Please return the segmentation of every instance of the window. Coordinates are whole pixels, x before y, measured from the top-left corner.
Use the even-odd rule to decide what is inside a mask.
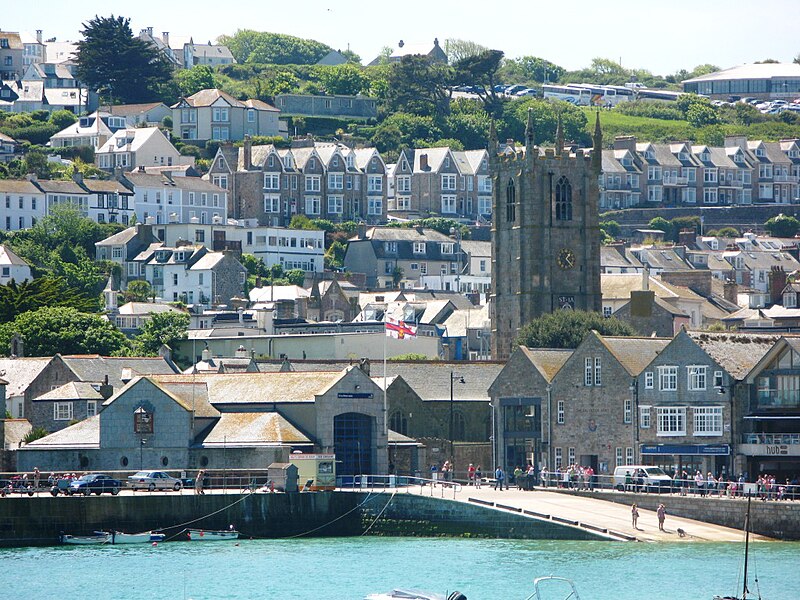
[[[305,191],[310,192],[319,192],[321,188],[320,189],[321,177],[318,175],[306,175],[305,178]]]
[[[603,316],[607,318],[611,316],[612,314],[612,307],[610,306],[603,306]]]
[[[686,435],[686,407],[657,407],[657,436],[681,436]]]
[[[91,400],[87,402],[87,417],[95,416],[97,413],[97,401]]]
[[[488,176],[478,176],[478,193],[484,193],[488,194],[492,192],[492,179]]]
[[[624,462],[623,452],[623,448],[621,447],[616,447],[615,456],[615,466],[623,466]]]
[[[516,194],[515,185],[513,179],[510,179],[506,187],[506,221],[512,222],[516,220]]]
[[[111,253],[112,259],[121,259],[122,257],[122,248],[120,247],[112,247],[112,251]]]
[[[264,189],[272,190],[276,190],[280,189],[280,178],[279,174],[275,173],[264,173]]]
[[[624,400],[624,414],[623,423],[632,423],[632,401],[629,397]]]
[[[565,404],[564,400],[557,400],[557,424],[565,424]]]
[[[212,111],[212,120],[216,122],[225,122],[229,121],[229,109],[226,107],[214,107]]]
[[[574,447],[569,447],[568,450],[568,464],[571,465],[575,464],[575,455],[576,455]]]
[[[320,197],[307,197],[305,200],[305,211],[307,215],[320,215]]]
[[[714,387],[717,388],[722,388],[724,384],[723,383],[723,372],[721,371],[715,371],[714,374]]]
[[[73,416],[73,402],[54,402],[54,420],[59,421],[67,421],[72,420]]]
[[[601,377],[601,357],[595,357],[594,362],[594,370],[595,368],[594,377],[594,386],[600,386],[602,382]]]
[[[441,213],[456,213],[456,196],[452,195],[441,195]]]
[[[382,199],[379,197],[370,197],[368,203],[368,215],[382,215]]]
[[[662,171],[660,166],[648,166],[648,181],[660,181],[662,178]]]
[[[694,435],[699,436],[721,436],[723,432],[722,413],[722,407],[693,407],[694,425]]]
[[[718,179],[718,170],[715,168],[705,168],[703,172],[704,178],[704,183],[716,183]]]
[[[556,184],[555,193],[555,200],[556,220],[567,221],[572,221],[572,196],[571,185],[567,179],[562,176]]]
[[[442,191],[457,191],[456,175],[452,174],[443,174],[441,177],[441,187]]]
[[[631,447],[626,447],[625,452],[625,464],[628,465],[633,465],[634,463],[634,455],[633,448]]]
[[[398,193],[411,193],[411,176],[401,176],[396,178],[396,187]]]
[[[651,425],[651,406],[640,406],[639,411],[639,422],[640,428],[645,429],[649,429]]]
[[[339,190],[343,189],[344,174],[340,173],[328,173],[328,188],[331,189]]]
[[[645,389],[653,389],[654,385],[654,376],[653,372],[645,372],[645,381],[644,385]]]
[[[378,193],[382,192],[382,176],[376,176],[370,175],[367,181],[368,185],[367,189],[368,193]]]
[[[563,460],[562,459],[562,448],[558,447],[557,446],[554,450],[555,464],[555,468],[557,469],[562,467]]]
[[[252,123],[256,121],[256,111],[253,109],[248,109],[247,114],[247,122]]]
[[[659,389],[662,391],[677,391],[677,372],[678,368],[675,366],[662,366],[658,367],[659,379]]]
[[[275,213],[280,212],[280,196],[273,194],[264,194],[264,212],[269,213]]]
[[[706,376],[707,366],[687,366],[688,376],[688,389],[691,391],[706,391]]]
[[[492,215],[492,201],[491,197],[478,197],[478,213],[482,215]]]
[[[341,214],[343,210],[343,196],[339,195],[331,195],[327,197],[328,203],[328,213],[333,214]]]
[[[413,242],[413,253],[416,254],[424,254],[426,251],[426,243],[424,242]]]
[[[427,268],[427,263],[425,262],[421,262],[419,266],[420,274],[422,275],[426,275],[428,271]]]
[[[134,411],[134,434],[151,434],[154,432],[153,413],[148,411],[143,407],[141,406]]]
[[[585,380],[584,382],[585,386],[591,386],[593,380],[592,357],[585,357]]]

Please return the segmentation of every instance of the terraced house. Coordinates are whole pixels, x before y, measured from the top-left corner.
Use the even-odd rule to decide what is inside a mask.
[[[632,135],[615,138],[613,149],[603,151],[603,171],[600,177],[600,210],[647,206],[699,206],[769,204],[788,204],[796,201],[800,194],[800,143],[795,139],[776,142],[748,141],[745,136],[727,136],[723,146],[693,145],[683,142],[664,144],[638,142]]]

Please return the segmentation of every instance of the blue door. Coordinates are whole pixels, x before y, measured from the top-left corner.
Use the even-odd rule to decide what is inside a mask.
[[[334,417],[334,449],[337,463],[336,467],[337,475],[349,475],[372,474],[372,417],[358,413],[345,413]]]

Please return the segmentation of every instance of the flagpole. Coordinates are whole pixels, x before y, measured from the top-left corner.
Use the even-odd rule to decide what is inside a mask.
[[[386,314],[384,314],[383,351],[383,393],[384,415],[385,427],[387,438],[387,456],[388,454],[388,412],[387,389],[387,343],[388,331],[386,328]]]

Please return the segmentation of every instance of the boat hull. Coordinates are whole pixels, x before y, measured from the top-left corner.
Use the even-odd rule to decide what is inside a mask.
[[[110,543],[111,541],[111,534],[102,534],[104,535],[84,536],[62,535],[61,538],[61,542],[65,544],[76,545],[94,545]]]
[[[187,530],[189,541],[216,541],[233,540],[238,539],[239,535],[238,531],[232,530],[216,531],[191,529]]]

